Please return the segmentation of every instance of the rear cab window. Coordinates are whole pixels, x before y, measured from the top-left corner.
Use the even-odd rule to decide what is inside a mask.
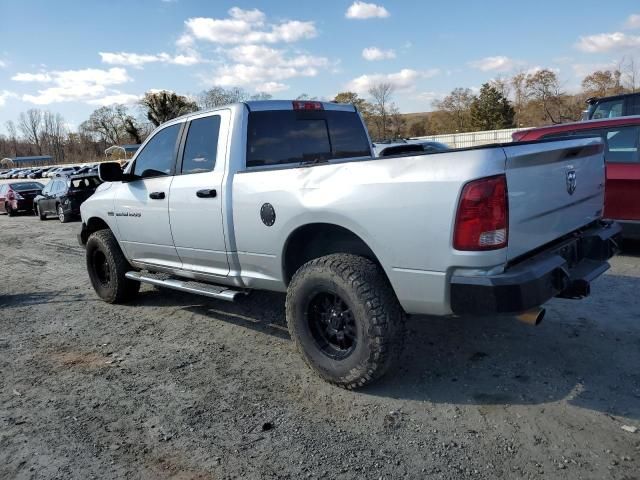
[[[270,110],[249,112],[248,123],[247,154],[247,167],[270,166],[322,162],[330,160],[363,157],[370,158],[371,154],[369,142],[363,125],[356,111],[324,110]]]
[[[590,119],[601,119],[614,118],[623,116],[624,104],[624,99],[623,98],[607,101],[603,101],[596,104]]]

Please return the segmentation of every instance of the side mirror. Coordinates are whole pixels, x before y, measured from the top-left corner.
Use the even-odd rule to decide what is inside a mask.
[[[118,162],[104,162],[99,164],[98,169],[98,173],[99,177],[102,182],[112,182],[123,181],[125,178],[120,165]]]

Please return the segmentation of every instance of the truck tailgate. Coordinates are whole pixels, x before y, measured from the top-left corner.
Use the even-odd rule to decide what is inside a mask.
[[[509,204],[509,236],[507,258],[511,260],[555,240],[600,218],[603,211],[605,172],[602,143],[598,138],[535,142],[505,146],[507,183]]]

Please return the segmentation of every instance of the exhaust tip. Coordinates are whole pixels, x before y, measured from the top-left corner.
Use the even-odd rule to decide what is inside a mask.
[[[539,325],[542,321],[547,311],[543,308],[535,308],[517,315],[516,317],[519,321],[529,325],[535,326]]]

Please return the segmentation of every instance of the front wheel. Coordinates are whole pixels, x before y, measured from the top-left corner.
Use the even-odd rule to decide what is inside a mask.
[[[46,214],[44,214],[41,210],[39,206],[40,205],[36,203],[34,211],[35,211],[35,213],[39,218],[42,221],[46,220]]]
[[[404,340],[405,314],[380,266],[367,258],[348,254],[333,254],[310,261],[301,267],[294,276],[287,291],[286,314],[289,331],[298,349],[308,365],[326,380],[336,385],[350,389],[363,386],[383,376],[401,353]]]
[[[140,283],[126,278],[125,274],[132,269],[121,250],[111,230],[101,230],[91,234],[86,244],[86,264],[91,283],[99,297],[107,303],[123,303],[136,296],[140,288]]]

